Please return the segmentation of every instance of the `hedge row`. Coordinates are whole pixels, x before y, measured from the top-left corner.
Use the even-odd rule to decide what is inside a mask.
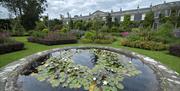
[[[77,43],[77,40],[76,39],[72,39],[60,40],[50,40],[38,38],[30,37],[29,36],[28,41],[31,42],[38,43],[46,45],[50,45],[48,46],[53,45],[64,44],[68,44]]]
[[[154,50],[158,51],[162,50],[166,50],[168,46],[167,45],[160,42],[148,41],[130,41],[126,39],[122,39],[124,40],[121,40],[121,45],[135,48],[139,48],[149,50]]]
[[[0,44],[0,54],[2,54],[6,53],[20,50],[24,49],[24,43],[18,42],[14,43],[12,43]]]

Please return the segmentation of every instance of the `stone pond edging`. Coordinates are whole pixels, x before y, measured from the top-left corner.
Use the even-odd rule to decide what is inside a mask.
[[[79,46],[81,47],[72,47],[58,48],[45,51],[39,52],[35,54],[31,55],[21,59],[9,64],[6,66],[2,68],[0,68],[0,91],[19,91],[16,85],[16,82],[19,74],[31,64],[35,61],[51,53],[58,51],[72,49],[88,49],[92,48],[99,49],[107,50],[118,53],[124,54],[124,55],[140,59],[146,64],[150,67],[156,72],[159,77],[160,83],[161,81],[161,86],[162,86],[164,91],[179,91],[180,87],[180,78],[179,73],[176,72],[170,69],[159,62],[149,57],[133,52],[124,49],[108,47],[100,46],[97,47],[93,46],[88,47],[84,46]]]

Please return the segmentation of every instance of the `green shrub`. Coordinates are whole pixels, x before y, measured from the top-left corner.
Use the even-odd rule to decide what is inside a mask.
[[[101,32],[108,32],[109,30],[108,26],[105,25],[101,27],[103,28],[100,29]]]
[[[38,31],[34,31],[31,36],[35,37],[36,38],[43,38],[48,34],[46,32]]]
[[[71,31],[66,27],[64,27],[59,31],[65,33]]]
[[[23,26],[21,25],[20,21],[14,21],[12,31],[12,35],[18,36],[22,36],[25,32],[25,30]]]
[[[119,32],[119,28],[115,26],[114,26],[110,29],[112,30],[108,32]]]
[[[139,28],[132,28],[132,30],[130,31],[135,32],[140,32],[142,30]]]
[[[138,40],[134,41],[129,41],[129,40],[125,38],[126,39],[122,39],[121,42],[121,44],[122,46],[126,46],[135,48],[139,48],[149,50],[155,50],[160,51],[158,50],[163,50],[167,49],[167,45],[164,44],[160,42],[148,41],[142,41]]]
[[[42,21],[38,21],[37,23],[36,21],[36,26],[35,30],[37,31],[41,31],[46,28],[47,28],[44,22]]]
[[[111,42],[115,41],[114,37],[110,36],[112,35],[101,33],[99,33],[92,31],[88,32],[86,32],[85,35],[81,40],[81,42],[86,43],[93,43],[106,44],[113,43]]]
[[[42,32],[47,33],[50,31],[47,29],[43,29]]]
[[[160,26],[157,31],[156,34],[157,36],[168,37],[172,37],[173,27],[173,25],[171,23],[167,22],[164,24],[160,25]]]
[[[112,40],[100,39],[96,39],[95,38],[94,43],[105,44],[109,44],[113,42]]]
[[[94,41],[90,39],[81,39],[80,42],[85,43],[92,43]]]
[[[89,31],[91,32],[86,32],[84,36],[84,38],[89,39],[94,39],[96,37],[96,33],[93,31]]]

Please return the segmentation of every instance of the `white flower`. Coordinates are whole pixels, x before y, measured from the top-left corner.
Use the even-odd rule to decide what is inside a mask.
[[[109,83],[107,81],[103,81],[103,85],[107,85]]]
[[[73,69],[77,70],[80,68],[76,67]]]
[[[129,60],[129,64],[132,64],[131,60],[130,62]]]
[[[94,76],[93,80],[96,81],[97,80]]]
[[[50,65],[46,64],[45,63],[45,67],[48,67]]]
[[[69,72],[70,72],[70,69],[66,70]]]

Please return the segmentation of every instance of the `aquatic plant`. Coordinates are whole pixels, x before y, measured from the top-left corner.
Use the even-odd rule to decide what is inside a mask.
[[[77,49],[71,49],[73,50],[62,51],[58,56],[52,57],[49,59],[42,65],[37,68],[38,72],[39,73],[32,73],[31,75],[35,77],[40,81],[47,81],[51,83],[53,87],[61,86],[71,88],[84,88],[85,90],[94,91],[99,91],[100,88],[104,91],[117,91],[118,89],[122,89],[124,88],[122,84],[120,83],[123,81],[124,77],[129,76],[129,77],[134,76],[140,73],[129,61],[123,59],[119,54],[104,50],[94,49],[85,50]],[[72,59],[73,55],[76,54],[83,52],[83,51],[87,51],[96,55],[97,55],[97,62],[96,62],[94,67],[92,68],[88,68],[87,66],[83,66],[79,64],[75,64]]]

